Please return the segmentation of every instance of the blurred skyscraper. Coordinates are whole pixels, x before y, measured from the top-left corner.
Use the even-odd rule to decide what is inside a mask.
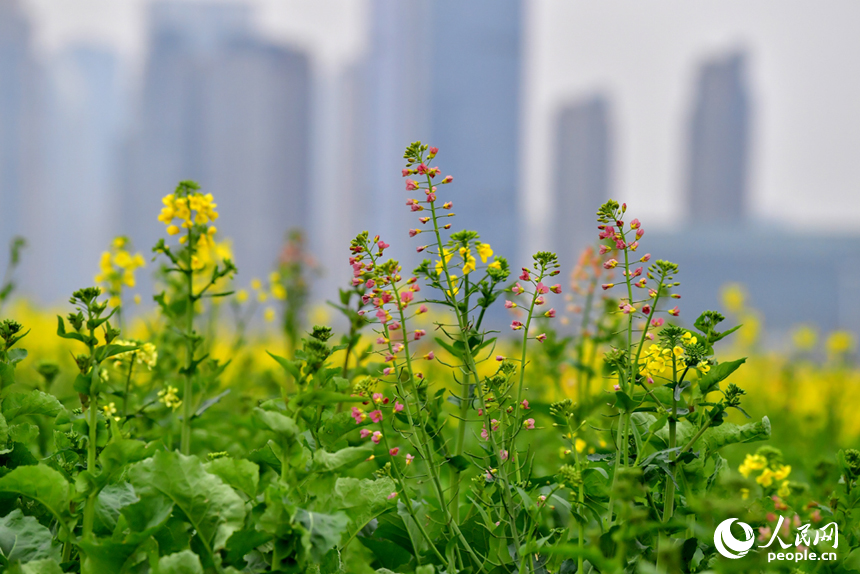
[[[690,120],[688,182],[689,211],[700,221],[720,223],[736,223],[745,216],[747,198],[749,138],[749,98],[745,75],[745,53],[735,53],[703,63],[699,71],[692,113]]]
[[[28,197],[29,208],[38,210],[29,221],[27,235],[30,247],[24,259],[28,291],[46,301],[52,301],[90,284],[98,269],[98,254],[106,249],[113,235],[121,233],[115,217],[118,209],[117,166],[123,116],[123,96],[118,76],[119,61],[112,52],[96,46],[70,46],[46,61],[46,89],[42,131],[44,168],[40,190]]]
[[[562,269],[566,272],[573,269],[582,250],[588,245],[596,242],[596,211],[610,196],[610,175],[612,158],[609,110],[609,104],[605,96],[594,96],[587,99],[561,108],[557,116],[554,157],[555,195],[551,203],[552,209],[548,215],[552,222],[551,248],[558,253]]]
[[[263,40],[252,26],[250,6],[236,3],[159,2],[151,5],[148,61],[143,82],[137,130],[128,151],[128,168],[124,198],[124,222],[141,249],[147,250],[163,233],[163,226],[156,219],[164,195],[171,193],[179,180],[193,179],[215,197],[222,215],[218,222],[219,236],[232,238],[235,258],[244,282],[271,269],[289,228],[303,226],[308,221],[310,72],[306,54]]]
[[[523,15],[520,0],[436,0],[430,3],[431,15],[428,28],[434,31],[430,61],[431,76],[431,121],[428,141],[440,149],[439,161],[443,174],[452,174],[455,182],[440,194],[454,200],[454,228],[478,230],[483,240],[490,243],[497,255],[507,257],[513,270],[531,263],[519,249],[523,223],[519,206],[518,182],[520,169],[519,152],[521,107],[520,100]]]
[[[7,246],[12,236],[25,233],[26,219],[24,211],[27,198],[38,189],[39,133],[40,78],[32,47],[32,29],[17,0],[3,0],[0,4],[0,260],[4,265],[7,258]]]
[[[419,139],[440,149],[438,161],[443,173],[454,175],[454,184],[440,189],[440,198],[452,199],[457,218],[452,221],[453,229],[477,229],[498,255],[507,256],[515,268],[518,264],[519,201],[518,197],[521,45],[522,25],[520,0],[476,0],[464,3],[454,0],[374,0],[371,4],[371,43],[365,64],[366,71],[363,100],[368,120],[364,135],[368,183],[359,184],[370,191],[364,196],[373,201],[372,232],[381,233],[410,267],[419,259],[414,250],[420,240],[409,240],[407,230],[421,225],[409,215],[404,203],[409,197],[400,174],[403,152],[408,144]]]

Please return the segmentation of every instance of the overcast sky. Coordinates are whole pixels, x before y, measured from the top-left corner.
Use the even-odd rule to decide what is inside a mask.
[[[736,49],[746,49],[752,109],[751,207],[758,216],[807,229],[857,230],[852,221],[860,220],[860,3],[855,0],[825,1],[769,0],[692,1],[688,0],[582,0],[526,0],[524,18],[523,145],[525,205],[537,242],[551,175],[552,118],[559,105],[600,91],[611,98],[615,165],[615,196],[637,207],[637,213],[655,223],[668,224],[686,212],[682,197],[686,133],[697,66],[705,59]],[[257,0],[259,22],[267,35],[311,50],[318,70],[324,74],[361,55],[367,41],[367,0]],[[139,69],[144,47],[145,0],[25,0],[36,18],[38,45],[47,54],[69,42],[84,41],[111,44],[128,58],[130,77]]]

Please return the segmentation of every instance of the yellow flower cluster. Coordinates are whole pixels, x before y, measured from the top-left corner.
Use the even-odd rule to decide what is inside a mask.
[[[181,228],[189,229],[194,225],[206,225],[216,220],[219,215],[216,210],[217,206],[212,195],[193,192],[184,197],[178,197],[174,194],[167,195],[162,200],[164,205],[158,219],[166,225],[168,234],[173,235],[180,234]],[[217,231],[214,226],[210,226],[206,233],[213,234]],[[174,224],[174,219],[179,219],[179,225]]]
[[[465,247],[461,247],[458,252],[464,261],[462,270],[464,275],[468,274],[476,269],[476,261],[475,257],[471,254],[471,250]]]
[[[117,412],[117,408],[116,407],[115,402],[110,402],[110,403],[102,407],[103,412],[106,419],[113,417],[116,422],[120,421],[122,417],[115,416]]]
[[[133,360],[136,364],[146,366],[150,371],[156,365],[158,356],[157,350],[154,344],[150,342],[140,343],[136,341],[126,340],[115,340],[114,344],[125,346],[133,346],[138,345],[139,349],[118,354],[113,356],[116,367],[123,363],[129,363]]]
[[[652,344],[640,357],[639,362],[639,373],[643,376],[652,378],[663,373],[667,369],[671,366],[671,350],[667,348],[663,348],[656,344]]]
[[[792,470],[791,466],[782,464],[775,468],[769,468],[767,458],[759,454],[752,455],[747,454],[744,461],[740,466],[738,470],[746,479],[754,472],[761,470],[761,474],[756,477],[756,482],[766,489],[773,486],[775,482],[781,482],[777,494],[783,498],[790,495],[791,491],[787,479]]]
[[[121,305],[121,295],[123,286],[133,288],[136,283],[134,274],[135,270],[146,265],[140,252],[133,255],[128,251],[129,243],[127,237],[117,237],[112,241],[111,250],[103,252],[100,261],[100,273],[96,275],[94,279],[97,284],[102,284],[103,290],[109,294],[109,304],[115,307]]]
[[[168,385],[166,388],[158,392],[158,400],[164,404],[168,408],[175,410],[183,403],[178,397],[178,388]]]
[[[462,270],[463,276],[467,275],[476,269],[477,261],[469,247],[461,247],[456,251],[453,249],[443,248],[442,256],[437,261],[435,267],[436,272],[439,276],[443,271],[443,259],[444,265],[448,265],[454,254],[458,252],[463,261]],[[489,258],[493,256],[494,252],[490,244],[477,242],[475,246],[475,250],[482,263],[486,263]],[[501,269],[501,264],[497,261],[492,261],[487,268]]]
[[[764,456],[757,454],[753,455],[747,454],[744,461],[738,469],[741,474],[746,478],[754,471],[763,470],[767,465],[767,460]]]

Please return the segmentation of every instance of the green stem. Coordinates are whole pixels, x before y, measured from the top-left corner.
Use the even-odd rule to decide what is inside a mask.
[[[677,362],[673,349],[672,356],[672,374],[673,382],[672,405],[671,415],[669,419],[669,449],[675,449],[677,441],[677,410],[678,402],[676,398],[675,388],[680,384],[677,374]],[[674,478],[676,478],[677,470],[674,465],[674,461],[677,460],[677,455],[673,456],[672,476],[667,481],[664,503],[663,520],[665,523],[672,518],[674,510],[675,487]],[[685,369],[684,376],[688,372]]]
[[[88,427],[87,470],[91,473],[95,473],[96,463],[97,419],[98,407],[96,393],[89,396],[88,415]],[[97,496],[97,492],[93,492],[87,499],[84,511],[83,524],[83,538],[87,540],[92,534],[94,522],[95,501]]]
[[[123,420],[126,420],[128,415],[128,399],[130,392],[130,383],[135,360],[136,356],[136,352],[133,352],[131,358],[127,378],[125,388],[125,393],[123,399]]]
[[[188,268],[184,270],[186,277],[187,300],[185,334],[187,357],[187,370],[184,383],[183,400],[183,417],[181,429],[180,450],[183,455],[190,455],[191,449],[191,419],[193,415],[193,403],[192,399],[193,389],[193,378],[192,369],[194,357],[193,328],[195,298],[193,291],[193,248],[191,228],[188,230]]]

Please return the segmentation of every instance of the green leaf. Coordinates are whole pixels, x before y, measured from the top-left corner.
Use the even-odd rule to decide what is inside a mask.
[[[581,474],[585,491],[590,498],[597,500],[608,500],[608,495],[607,486],[609,483],[608,474],[603,468],[596,467],[584,469]]]
[[[366,446],[360,447],[348,447],[340,450],[334,453],[330,453],[323,450],[316,451],[313,456],[313,470],[319,472],[333,472],[352,467],[366,460],[372,453],[373,449]]]
[[[639,404],[633,400],[630,396],[625,393],[621,391],[615,391],[616,401],[614,407],[627,412],[632,411]]]
[[[256,548],[272,540],[272,535],[252,527],[235,532],[228,540],[226,546],[226,557],[227,563],[232,564],[238,567],[245,568],[246,562],[243,557]]]
[[[210,408],[219,402],[224,397],[232,391],[230,389],[226,389],[226,390],[219,394],[203,402],[200,406],[195,412],[192,418],[196,418],[201,416]]]
[[[97,348],[95,352],[95,356],[96,362],[100,363],[109,358],[127,352],[132,352],[139,349],[141,346],[132,345],[108,344]]]
[[[60,545],[54,543],[53,536],[50,530],[38,522],[36,518],[24,515],[20,509],[16,509],[6,516],[0,519],[0,549],[3,555],[10,563],[15,561],[28,562],[35,560],[50,559],[60,560]]]
[[[98,494],[95,505],[95,530],[106,535],[112,533],[116,527],[120,513],[123,508],[140,501],[131,484],[123,482],[124,483],[109,485],[103,488]]]
[[[158,562],[157,574],[203,574],[203,569],[199,557],[190,550],[184,550],[180,552],[161,557]]]
[[[2,387],[7,388],[15,383],[15,366],[11,364],[4,363],[0,363],[0,383],[2,383]]]
[[[119,476],[125,469],[127,465],[143,460],[151,456],[158,447],[157,443],[151,443],[147,444],[141,441],[129,439],[113,440],[105,446],[99,455],[98,461],[101,467],[98,472],[82,471],[77,478],[77,491],[85,495],[93,490],[99,490]]]
[[[33,415],[42,415],[54,417],[64,409],[62,405],[54,396],[38,390],[34,390],[25,393],[21,392],[14,392],[7,395],[2,404],[2,412],[7,421],[11,421],[20,416]]]
[[[8,359],[11,364],[16,364],[21,361],[25,359],[28,355],[27,350],[22,348],[16,348],[10,349],[7,353]]]
[[[160,495],[172,501],[194,528],[199,538],[210,554],[222,549],[230,535],[244,526],[245,510],[242,499],[218,477],[208,473],[196,457],[185,456],[177,453],[160,451],[152,458],[136,464],[128,470],[129,479],[142,501]]]
[[[4,416],[0,413],[0,454],[4,454],[11,451],[11,449],[4,449],[8,441],[8,425],[6,420]]]
[[[89,395],[90,393],[90,388],[92,381],[91,376],[78,373],[76,377],[73,382],[73,390],[80,394]]]
[[[259,528],[274,535],[277,539],[275,543],[274,558],[276,562],[289,562],[300,566],[309,561],[319,563],[323,556],[340,542],[342,536],[346,531],[349,521],[343,514],[326,514],[308,511],[297,507],[288,500],[286,487],[279,485],[272,485],[265,491],[266,509],[258,521]]]
[[[39,434],[39,427],[30,423],[21,423],[19,424],[13,425],[8,428],[8,436],[12,441],[24,444],[28,444],[36,438]]]
[[[275,433],[280,440],[292,441],[300,434],[300,430],[295,421],[291,418],[278,412],[255,408],[256,421],[262,423],[263,427]]]
[[[40,463],[32,466],[19,466],[0,479],[0,492],[11,492],[37,501],[47,508],[62,524],[69,513],[69,497],[70,485],[60,472]]]
[[[279,365],[297,381],[301,379],[301,361],[293,361],[273,354],[267,351],[267,354],[273,358]]]
[[[50,559],[42,559],[29,562],[25,564],[14,564],[7,572],[10,574],[63,574],[63,571],[57,561]]]
[[[347,517],[342,514],[331,515],[312,512],[299,508],[294,516],[294,521],[303,526],[309,536],[303,538],[303,543],[309,543],[310,556],[312,561],[319,562],[328,551],[339,543],[343,534],[346,530],[348,523]]]
[[[388,477],[384,477],[374,480],[343,477],[337,479],[334,489],[334,497],[339,508],[346,509],[350,521],[349,528],[350,535],[354,535],[375,517],[389,509],[396,507],[396,499],[389,499],[390,494],[397,490],[394,481]]]
[[[743,358],[733,361],[722,362],[712,367],[708,373],[700,378],[698,382],[699,388],[703,396],[718,389],[720,382],[724,380],[740,367],[746,360],[746,358]]]
[[[227,484],[235,489],[245,493],[252,501],[256,496],[259,480],[260,469],[258,465],[248,460],[225,457],[208,462],[204,466],[207,472],[218,476]]]
[[[58,315],[57,318],[58,319],[57,334],[61,338],[77,340],[85,344],[87,343],[88,337],[80,333],[75,332],[67,333],[65,329],[65,325],[64,321],[62,317]]]

